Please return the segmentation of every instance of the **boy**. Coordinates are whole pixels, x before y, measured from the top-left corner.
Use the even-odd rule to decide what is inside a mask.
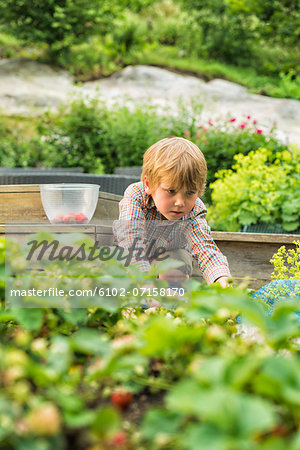
[[[174,286],[174,281],[182,281],[192,275],[192,261],[196,262],[203,276],[208,284],[219,282],[222,287],[226,287],[230,273],[226,257],[219,250],[213,240],[205,218],[207,212],[205,206],[199,197],[203,192],[205,187],[207,170],[205,158],[199,148],[190,141],[179,137],[173,137],[160,140],[149,148],[144,155],[141,181],[130,185],[126,190],[119,206],[119,224],[127,223],[127,227],[123,226],[114,227],[114,232],[119,246],[129,248],[133,241],[141,233],[135,223],[156,223],[167,220],[171,224],[180,221],[182,225],[189,225],[186,229],[187,239],[190,246],[188,251],[184,248],[168,252],[169,257],[182,261],[183,268],[170,270],[165,274],[160,274],[159,278],[166,279]],[[143,260],[139,265],[144,272],[149,269],[151,261]]]

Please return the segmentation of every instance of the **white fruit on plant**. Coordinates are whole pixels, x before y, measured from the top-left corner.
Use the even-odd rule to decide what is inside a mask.
[[[31,343],[31,347],[30,347],[33,352],[42,356],[43,356],[46,354],[47,348],[47,343],[46,339],[42,338],[37,338]]]
[[[24,346],[28,345],[31,339],[31,334],[26,330],[20,327],[16,329],[14,333],[14,337],[15,343],[19,346]]]
[[[61,415],[57,407],[53,404],[51,402],[42,404],[30,411],[26,419],[26,423],[28,430],[33,433],[38,435],[49,436],[59,433],[61,426]]]
[[[28,357],[25,352],[19,349],[12,349],[7,352],[5,356],[5,364],[10,367],[16,365],[22,365],[20,366],[26,365],[28,361]]]

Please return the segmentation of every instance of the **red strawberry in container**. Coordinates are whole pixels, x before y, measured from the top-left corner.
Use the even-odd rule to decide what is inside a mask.
[[[79,213],[75,215],[76,223],[83,224],[83,223],[87,223],[88,221],[88,219],[86,215],[82,212]]]
[[[71,224],[76,223],[76,217],[75,213],[72,212],[67,215],[65,217],[64,215],[63,222],[67,224]]]

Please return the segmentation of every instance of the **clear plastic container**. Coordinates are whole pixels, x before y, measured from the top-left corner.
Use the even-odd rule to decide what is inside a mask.
[[[50,184],[40,185],[40,189],[42,204],[49,221],[54,224],[64,224],[68,225],[73,224],[87,224],[93,216],[97,205],[100,186],[95,184],[79,184],[66,183],[64,184]]]

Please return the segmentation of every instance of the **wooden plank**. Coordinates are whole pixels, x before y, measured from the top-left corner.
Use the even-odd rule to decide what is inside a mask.
[[[32,239],[33,235],[42,231],[44,232],[48,232],[53,235],[53,238],[57,239],[63,244],[65,235],[67,241],[65,245],[69,245],[68,242],[70,235],[69,233],[76,233],[82,234],[89,238],[94,242],[95,240],[95,225],[74,225],[70,226],[66,225],[52,225],[48,223],[46,224],[16,224],[4,226],[5,230],[5,238],[12,241],[17,243],[23,248],[28,250],[32,247],[27,245]],[[51,251],[51,247],[45,254],[46,258]]]
[[[293,241],[300,239],[300,235],[292,234],[280,234],[258,233],[252,233],[232,232],[228,232],[212,231],[213,238],[216,242],[221,241],[233,241],[248,242],[277,243],[275,244],[282,242],[283,244],[288,243],[293,243]]]
[[[28,184],[24,185],[0,185],[0,193],[12,193],[35,192],[39,192],[39,185],[31,185]]]
[[[280,238],[280,242],[276,243],[265,242],[239,241],[220,241],[216,240],[217,245],[223,254],[227,257],[232,276],[237,281],[242,281],[248,278],[250,281],[249,286],[254,289],[257,289],[263,285],[271,281],[271,275],[273,271],[273,266],[270,262],[270,260],[280,247],[284,244],[287,249],[295,248],[295,246],[288,242],[283,242],[283,238]]]

